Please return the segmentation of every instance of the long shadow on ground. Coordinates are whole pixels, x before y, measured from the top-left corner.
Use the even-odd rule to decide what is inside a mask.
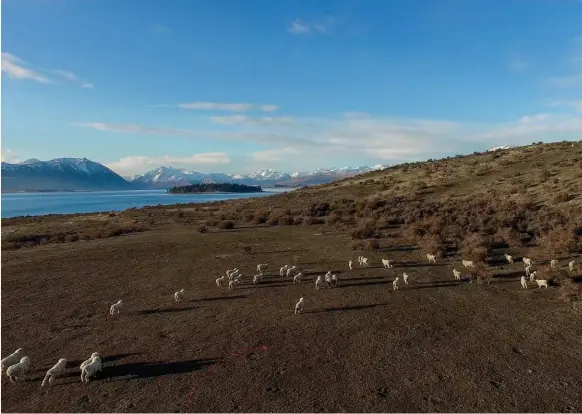
[[[165,375],[179,374],[197,371],[202,369],[207,366],[219,362],[219,359],[194,359],[190,360],[171,362],[142,362],[106,367],[104,367],[100,377],[107,378],[114,378],[130,376],[140,378],[146,378],[157,377]]]
[[[137,311],[135,312],[136,314],[145,315],[155,314],[162,313],[173,313],[190,311],[198,308],[200,307],[194,306],[187,306],[189,307],[173,308],[167,308],[149,309]]]
[[[196,301],[212,301],[227,300],[242,299],[248,297],[245,295],[236,295],[234,296],[223,296],[219,297],[203,298],[195,300]]]
[[[345,306],[341,307],[329,308],[318,310],[308,311],[304,313],[313,313],[334,312],[356,310],[358,310],[372,308],[379,306],[384,306],[388,304],[382,303],[378,303],[380,304],[359,305]]]

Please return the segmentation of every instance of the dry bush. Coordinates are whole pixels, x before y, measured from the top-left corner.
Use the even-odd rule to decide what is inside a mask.
[[[269,226],[274,226],[278,224],[279,224],[279,223],[278,219],[274,218],[269,218],[271,219],[267,220],[266,224]]]
[[[252,223],[257,225],[266,223],[267,222],[267,218],[264,214],[260,213],[255,213],[253,219],[252,218]]]
[[[226,220],[219,223],[218,228],[226,230],[229,230],[234,229],[235,226],[233,221],[229,220]]]
[[[582,301],[582,283],[577,283],[573,280],[571,278],[567,278],[560,284],[559,289],[559,294],[561,299],[567,302],[578,302]]]
[[[577,246],[577,241],[573,230],[563,226],[561,226],[550,230],[538,239],[539,244],[543,251],[551,257],[554,257],[561,254],[573,252]]]
[[[367,249],[370,250],[378,250],[380,247],[378,240],[374,239],[371,239],[367,240]]]
[[[364,241],[359,240],[357,241],[352,242],[351,249],[354,250],[363,250],[365,249],[365,245]]]
[[[566,202],[572,200],[575,196],[569,193],[570,192],[562,191],[554,196],[552,199],[552,203],[555,204]]]
[[[198,231],[201,233],[207,233],[208,231],[208,229],[206,225],[201,225],[198,227]]]
[[[376,230],[374,221],[370,221],[352,231],[351,235],[352,239],[366,239],[373,238],[376,234]]]
[[[444,247],[439,237],[432,234],[426,234],[423,238],[419,240],[418,244],[422,250],[424,254],[442,255]]]

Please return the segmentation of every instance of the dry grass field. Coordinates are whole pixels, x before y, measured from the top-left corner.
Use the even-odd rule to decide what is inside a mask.
[[[6,412],[582,412],[582,313],[575,307],[582,299],[582,142],[549,144],[401,166],[277,196],[204,205],[161,206],[111,213],[2,219],[2,358],[22,346],[32,361],[31,369],[22,382],[13,384],[3,374],[1,404]],[[521,288],[522,256],[532,257],[539,277],[550,281],[549,289]],[[103,354],[103,370],[87,384],[81,383],[78,365],[95,350]],[[39,387],[46,370],[62,357],[69,359],[68,370],[52,387]],[[235,266],[242,270],[244,283],[231,291],[217,287],[214,280]],[[296,263],[306,276],[300,285],[278,275],[280,265]],[[339,286],[315,291],[314,279],[330,270],[339,276]],[[250,284],[257,263],[269,263],[265,279],[257,285]],[[406,271],[411,282],[393,291],[392,281]],[[120,315],[108,315],[109,306],[121,298],[124,303]],[[296,316],[292,309],[300,297],[305,297],[305,313]],[[364,269],[357,264],[357,255],[369,256],[372,266]],[[382,269],[381,257],[397,261],[395,269]],[[462,267],[461,258],[478,263],[472,272]],[[175,303],[172,294],[184,287],[185,300]],[[427,264],[426,253],[437,253],[437,264]],[[560,259],[559,270],[549,269],[549,259]],[[506,264],[503,253],[513,254],[516,263]],[[462,270],[462,280],[455,281],[451,269]],[[578,267],[570,272],[567,263],[575,258]],[[352,272],[347,267],[349,258],[356,262]]]

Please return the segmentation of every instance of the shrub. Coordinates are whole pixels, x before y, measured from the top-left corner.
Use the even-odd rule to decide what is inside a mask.
[[[375,223],[373,222],[368,222],[362,226],[352,231],[351,235],[353,239],[366,239],[373,238],[376,234]]]
[[[65,242],[75,242],[79,240],[79,235],[77,234],[69,234],[65,236]]]
[[[253,219],[252,222],[257,225],[266,223],[267,222],[267,218],[265,215],[261,214],[255,214]]]
[[[218,228],[226,230],[229,230],[234,229],[235,226],[233,221],[229,220],[226,220],[219,223]]]
[[[573,199],[574,197],[573,195],[567,192],[563,191],[554,196],[552,199],[552,203],[556,204],[569,201]]]
[[[367,242],[367,248],[370,250],[378,250],[380,247],[378,240],[374,239],[369,239]]]
[[[278,224],[278,220],[276,218],[272,218],[268,220],[267,220],[266,224],[269,226],[274,226]]]
[[[577,245],[576,238],[573,231],[563,226],[561,226],[550,230],[539,238],[539,243],[546,254],[552,256],[565,253],[569,253],[576,249]]]
[[[201,233],[207,233],[208,231],[208,229],[206,225],[202,225],[198,227],[198,231]]]

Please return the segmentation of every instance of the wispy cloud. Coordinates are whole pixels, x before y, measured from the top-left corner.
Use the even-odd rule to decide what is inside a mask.
[[[575,88],[582,87],[582,36],[579,36],[572,39],[569,57],[566,63],[571,68],[570,72],[560,75],[549,78],[549,83],[556,88]]]
[[[219,165],[227,165],[231,160],[227,153],[218,152],[216,153],[203,153],[180,157],[170,156],[151,157],[147,156],[129,156],[113,162],[107,163],[106,166],[121,175],[127,176],[143,172],[147,170],[163,166],[186,167],[190,168],[214,166]]]
[[[189,103],[181,103],[176,106],[180,108],[188,110],[205,110],[224,111],[243,112],[253,110],[259,110],[267,112],[273,112],[278,110],[278,106],[270,104],[268,105],[256,105],[248,103],[227,103],[205,102],[193,102]],[[165,104],[160,106],[166,106]]]
[[[527,62],[520,56],[515,56],[510,59],[509,66],[509,68],[512,72],[519,73],[523,72],[529,66]]]
[[[170,28],[164,25],[160,24],[156,24],[152,26],[151,29],[154,33],[163,34],[171,33],[172,31]]]
[[[571,74],[562,76],[558,76],[550,78],[550,84],[558,88],[565,88],[582,87],[582,73],[577,74]]]
[[[1,155],[1,160],[2,162],[13,163],[18,163],[21,161],[18,156],[14,153],[14,151],[9,148],[4,148],[6,149],[0,149]]]
[[[250,154],[251,160],[260,162],[271,163],[279,162],[288,160],[290,156],[300,154],[300,151],[294,148],[288,147],[284,148],[274,149],[254,152]]]
[[[25,67],[26,63],[21,59],[15,56],[8,53],[1,53],[1,71],[5,73],[10,77],[15,79],[32,80],[37,82],[49,84],[49,83],[53,83],[44,76],[37,72],[31,69]]]
[[[575,109],[579,111],[582,111],[582,100],[568,100],[564,101],[551,101],[548,106],[557,107],[570,107]]]
[[[230,125],[241,125],[264,126],[271,126],[275,125],[280,126],[288,126],[294,124],[294,119],[291,117],[266,117],[254,118],[243,115],[232,115],[228,116],[215,116],[210,118],[212,122],[221,124]]]
[[[55,75],[60,78],[78,85],[84,88],[93,89],[94,85],[81,79],[71,71],[63,70],[59,69],[55,70],[49,69],[40,69],[34,70],[29,67],[25,61],[9,53],[2,53],[2,72],[4,72],[11,78],[36,81],[41,83],[52,84],[56,83],[55,81],[47,77],[48,74]],[[46,73],[42,75],[40,72]]]
[[[296,35],[305,35],[311,33],[319,33],[329,35],[333,34],[334,27],[337,25],[338,21],[334,16],[326,16],[326,17],[308,22],[298,18],[290,22],[290,24],[286,31]]]

